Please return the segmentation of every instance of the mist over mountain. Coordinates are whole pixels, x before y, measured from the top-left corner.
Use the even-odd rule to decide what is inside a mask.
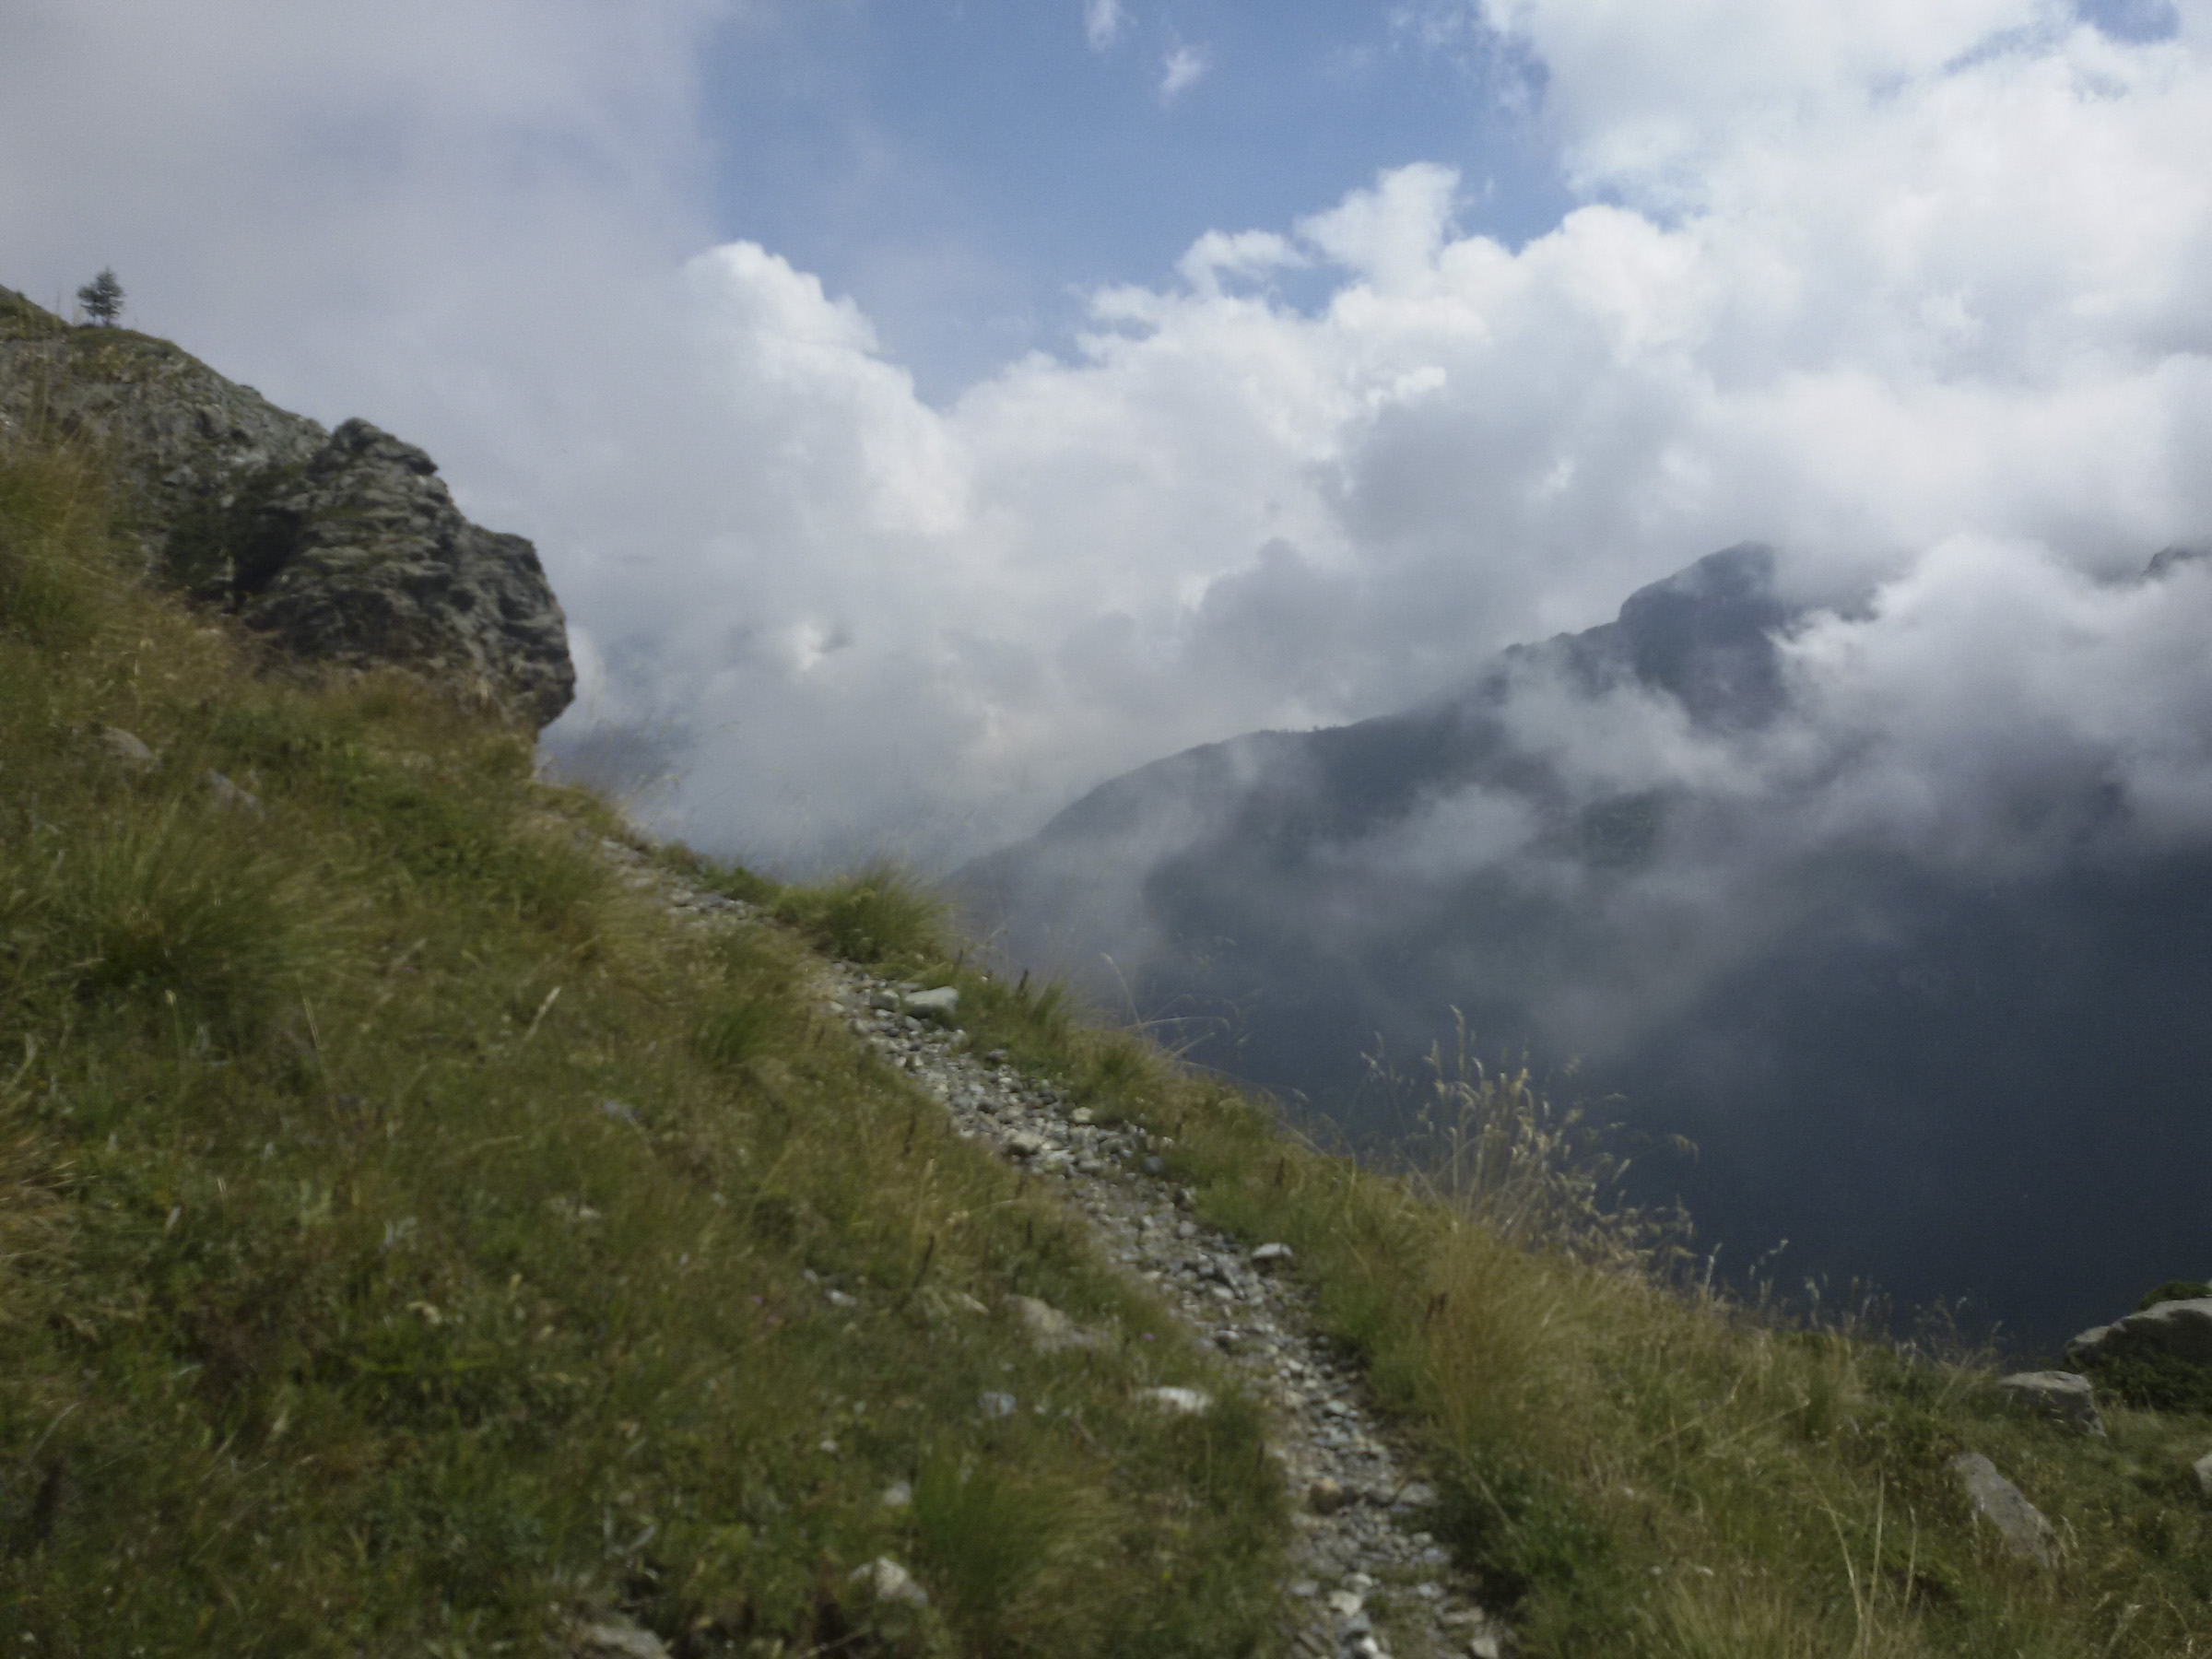
[[[2028,1342],[2060,1336],[2153,1282],[2206,1262],[2198,1182],[2212,1146],[2212,566],[2172,548],[2124,581],[2080,575],[2020,545],[1954,541],[1873,589],[1806,594],[1771,548],[1737,546],[1632,594],[1611,624],[1501,653],[1449,694],[1392,715],[1328,730],[1259,733],[1184,752],[1102,784],[1029,841],[968,866],[959,887],[1013,959],[1076,977],[1118,1006],[1181,1020],[1194,1058],[1312,1104],[1357,1136],[1396,1128],[1391,1103],[1362,1083],[1377,1042],[1404,1072],[1463,1015],[1479,1054],[1521,1054],[1589,1097],[1618,1092],[1634,1124],[1691,1136],[1699,1157],[1646,1162],[1641,1191],[1688,1202],[1703,1241],[1740,1265],[1786,1239],[1782,1277],[1869,1278],[1906,1303],[1960,1295]]]

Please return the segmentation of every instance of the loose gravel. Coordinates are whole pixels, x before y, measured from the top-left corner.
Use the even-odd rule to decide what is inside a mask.
[[[1312,1659],[1435,1659],[1445,1654],[1496,1659],[1513,1651],[1512,1634],[1452,1572],[1448,1555],[1418,1524],[1436,1495],[1409,1458],[1393,1445],[1356,1370],[1337,1357],[1320,1332],[1288,1248],[1266,1242],[1252,1249],[1194,1218],[1191,1194],[1164,1177],[1169,1142],[1130,1124],[1101,1124],[1051,1086],[1017,1071],[1001,1051],[974,1055],[957,1026],[957,996],[879,977],[853,963],[824,961],[820,989],[823,1010],[945,1104],[958,1133],[1062,1188],[1065,1202],[1087,1218],[1105,1253],[1152,1288],[1271,1407],[1274,1449],[1299,1504],[1283,1632],[1288,1652]],[[602,848],[636,886],[650,888],[678,915],[719,924],[760,919],[753,907],[710,893],[609,841]],[[1041,1342],[1082,1340],[1081,1328],[1047,1305],[1024,1301],[1021,1312]],[[1159,1390],[1165,1408],[1203,1411],[1210,1403],[1194,1390]]]

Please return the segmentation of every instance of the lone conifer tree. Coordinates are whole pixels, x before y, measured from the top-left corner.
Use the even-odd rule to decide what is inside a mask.
[[[78,288],[76,298],[88,316],[102,325],[112,325],[121,311],[125,293],[111,268],[103,268],[93,280]]]

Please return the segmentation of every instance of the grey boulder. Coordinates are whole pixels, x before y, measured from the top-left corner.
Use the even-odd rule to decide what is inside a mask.
[[[2107,1325],[2095,1326],[2077,1335],[2065,1346],[2067,1357],[2078,1364],[2133,1356],[2165,1356],[2194,1365],[2212,1365],[2212,1297],[2159,1302]]]
[[[2051,1418],[2095,1437],[2105,1433],[2096,1402],[2094,1386],[2087,1377],[2069,1371],[2044,1371],[2011,1374],[2000,1379],[1996,1385],[2001,1396],[2013,1406]]]
[[[572,1659],[667,1659],[669,1651],[659,1637],[627,1619],[610,1616],[579,1625],[572,1630],[570,1650]]]
[[[228,539],[240,550],[226,573],[241,618],[299,659],[358,666],[396,664],[427,674],[537,727],[551,722],[574,697],[563,615],[529,541],[483,529],[463,517],[426,453],[358,419],[343,423],[303,467],[266,477]]]
[[[257,815],[261,812],[261,803],[258,797],[218,771],[208,769],[202,773],[203,782],[216,804],[225,808]]]
[[[849,1580],[864,1588],[879,1602],[897,1603],[919,1608],[927,1606],[930,1597],[904,1565],[887,1556],[879,1556],[849,1574]]]
[[[127,767],[135,769],[149,768],[156,763],[156,757],[148,746],[134,734],[123,728],[110,726],[101,728],[98,740],[112,759]]]
[[[1007,1304],[1020,1321],[1037,1350],[1046,1354],[1081,1348],[1094,1348],[1102,1346],[1102,1338],[1050,1304],[1030,1297],[1016,1295],[1006,1298]]]
[[[2011,1554],[2047,1568],[2056,1562],[2056,1540],[2052,1525],[2010,1480],[2003,1477],[1986,1456],[1968,1452],[1953,1458],[1949,1465],[1967,1497],[1976,1519],[1993,1524]]]
[[[949,986],[907,994],[901,998],[904,1011],[914,1016],[930,1018],[947,1024],[953,1023],[957,1016],[959,994],[957,988]]]

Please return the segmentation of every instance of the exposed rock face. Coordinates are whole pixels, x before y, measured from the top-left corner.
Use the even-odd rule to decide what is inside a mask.
[[[122,517],[138,531],[151,560],[159,558],[176,516],[192,503],[218,495],[264,467],[303,463],[327,437],[318,423],[272,406],[253,389],[230,382],[174,346],[124,328],[73,328],[8,289],[0,288],[0,434],[47,429],[64,437],[97,440],[111,452],[124,495]]]
[[[2073,1338],[2066,1346],[2067,1356],[2081,1364],[2135,1356],[2162,1356],[2192,1365],[2212,1365],[2212,1298],[2163,1301],[2109,1324],[2092,1327]]]
[[[0,431],[46,429],[103,443],[124,491],[121,515],[137,533],[151,570],[229,609],[296,659],[351,666],[400,665],[429,676],[535,727],[551,722],[572,699],[574,682],[562,613],[528,540],[481,529],[460,514],[429,455],[359,419],[331,431],[274,406],[167,343],[117,329],[72,329],[6,289],[0,289]]]
[[[574,678],[567,649],[564,618],[528,540],[481,529],[462,516],[427,453],[357,419],[345,422],[304,464],[257,473],[215,514],[193,514],[179,525],[197,528],[212,516],[217,535],[192,547],[171,546],[169,563],[200,591],[230,600],[246,621],[300,659],[358,665],[404,663],[477,693],[542,726],[556,717],[572,698]],[[216,568],[187,569],[182,556],[194,552],[219,562]]]

